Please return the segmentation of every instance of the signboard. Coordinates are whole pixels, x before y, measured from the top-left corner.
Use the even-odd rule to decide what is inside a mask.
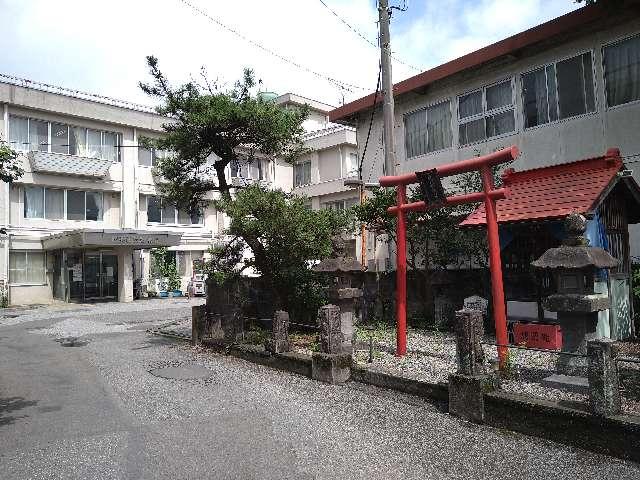
[[[78,264],[74,264],[71,268],[72,272],[72,281],[75,282],[82,282],[83,278],[82,263],[76,263]]]
[[[513,328],[514,338],[514,343],[518,345],[523,345],[529,348],[536,348],[554,350],[560,350],[562,347],[562,335],[560,326],[556,325],[540,324],[530,323],[532,324],[519,323],[515,323]]]

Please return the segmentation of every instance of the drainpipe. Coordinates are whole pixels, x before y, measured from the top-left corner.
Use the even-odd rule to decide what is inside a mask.
[[[10,232],[9,228],[11,223],[10,218],[11,211],[10,210],[10,183],[5,183],[4,190],[5,188],[5,217],[4,224],[7,230],[5,241],[5,247],[4,251],[5,263],[4,274],[6,281],[6,289],[8,302],[11,303],[11,292],[9,286],[9,268],[10,236]],[[3,113],[4,129],[3,136],[7,141],[9,140],[8,119],[9,114],[8,112],[9,106],[7,102],[3,106]]]
[[[138,159],[138,149],[135,147],[133,147],[135,154],[135,160],[133,168],[134,178],[133,177],[134,197],[134,204],[135,208],[134,217],[134,223],[136,231],[139,227],[139,194],[137,181]],[[133,127],[133,142],[134,146],[138,144],[137,135],[137,128]]]

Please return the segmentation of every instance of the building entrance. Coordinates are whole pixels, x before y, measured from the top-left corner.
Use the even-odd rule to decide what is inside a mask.
[[[53,266],[54,270],[54,296],[59,299],[72,302],[84,302],[116,300],[118,295],[118,268],[117,255],[110,251],[96,251],[69,249],[54,252]]]

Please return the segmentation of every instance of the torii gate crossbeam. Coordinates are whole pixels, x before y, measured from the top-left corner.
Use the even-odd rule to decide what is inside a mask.
[[[503,188],[495,189],[491,167],[514,160],[519,156],[519,150],[515,145],[490,154],[439,166],[430,171],[409,173],[395,176],[385,176],[380,178],[380,185],[384,187],[397,187],[397,205],[389,208],[388,212],[397,215],[396,294],[397,356],[406,356],[406,220],[405,216],[407,211],[423,211],[444,206],[450,206],[484,201],[486,217],[487,233],[489,248],[489,264],[491,275],[492,301],[500,365],[502,369],[506,360],[508,339],[507,334],[505,301],[504,292],[496,207],[495,201],[504,197],[509,193]],[[407,185],[419,182],[419,176],[427,174],[437,177],[438,183],[441,178],[473,171],[479,171],[482,181],[483,191],[469,194],[450,196],[442,199],[437,203],[428,204],[424,201],[407,203],[406,191]]]

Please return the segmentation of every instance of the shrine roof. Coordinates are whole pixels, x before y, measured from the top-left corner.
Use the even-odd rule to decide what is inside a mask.
[[[508,190],[508,197],[495,202],[499,223],[505,223],[563,218],[570,213],[591,214],[621,181],[625,187],[625,196],[634,202],[636,208],[626,209],[634,217],[638,216],[633,211],[640,210],[640,188],[631,176],[618,175],[624,166],[618,149],[612,148],[603,156],[557,165],[517,172],[510,168],[503,175],[503,184]],[[464,226],[484,225],[486,221],[484,204],[482,204],[459,225]],[[637,223],[640,218],[630,218],[628,223]]]

